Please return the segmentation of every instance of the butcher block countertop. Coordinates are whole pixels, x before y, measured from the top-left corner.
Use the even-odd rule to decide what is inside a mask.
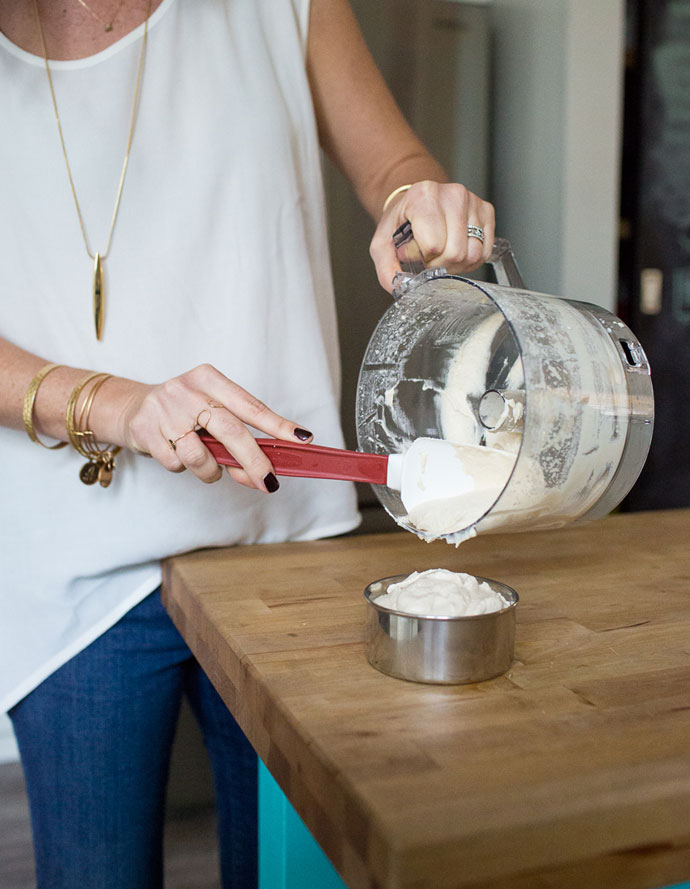
[[[690,879],[690,509],[618,515],[587,525],[549,532],[480,536],[456,549],[442,542],[425,544],[407,532],[345,537],[312,542],[208,550],[170,559],[164,569],[164,599],[170,614],[256,750],[350,888],[363,889],[647,889]],[[434,687],[385,677],[368,665],[364,655],[365,585],[377,578],[434,567],[469,572],[505,582],[519,591],[515,661],[505,676],[475,685]]]

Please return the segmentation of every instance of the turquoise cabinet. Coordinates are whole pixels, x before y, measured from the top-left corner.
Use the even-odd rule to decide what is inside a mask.
[[[259,760],[259,889],[348,889],[334,868],[264,765]]]

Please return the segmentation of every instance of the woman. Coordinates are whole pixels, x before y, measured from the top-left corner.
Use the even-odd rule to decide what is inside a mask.
[[[15,724],[31,806],[39,887],[151,888],[161,884],[161,835],[168,760],[180,699],[187,692],[202,726],[217,784],[224,886],[255,886],[255,765],[251,750],[162,609],[159,594],[161,558],[198,547],[315,538],[350,531],[358,520],[352,487],[338,482],[278,481],[252,433],[341,447],[335,317],[327,249],[319,145],[343,169],[377,226],[370,250],[381,285],[389,290],[397,265],[390,235],[406,217],[427,260],[466,272],[486,260],[493,241],[493,208],[460,185],[451,184],[404,122],[368,54],[346,0],[66,0],[0,0],[0,117],[4,123],[0,217],[4,294],[1,313],[0,480],[4,506],[2,553],[1,700]],[[196,433],[203,427],[221,441],[242,466],[223,473]]]

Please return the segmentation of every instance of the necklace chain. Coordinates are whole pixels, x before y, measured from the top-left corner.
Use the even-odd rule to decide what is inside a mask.
[[[103,317],[103,287],[101,263],[108,256],[119,209],[129,160],[137,113],[144,61],[146,52],[149,20],[152,0],[148,0],[142,45],[138,65],[135,89],[126,148],[105,248],[103,252],[92,252],[74,182],[65,142],[48,56],[37,0],[33,0],[34,10],[38,28],[53,107],[64,161],[84,243],[88,256],[95,261],[94,276],[94,308],[97,339],[100,339]]]
[[[138,66],[133,106],[131,115],[126,149],[105,249],[100,255],[102,260],[106,258],[109,251],[122,194],[132,143],[144,61],[146,51],[148,28],[148,22],[151,4],[149,0],[144,32]],[[44,35],[37,4],[37,0],[33,0],[52,101],[64,160],[85,246],[90,259],[95,259],[95,255],[91,250],[80,205],[78,199],[68,156],[49,63]]]
[[[112,31],[114,23],[123,5],[124,0],[120,0],[116,9],[110,21],[108,22],[102,18],[83,0],[78,0],[79,4],[97,20],[103,25],[106,32]]]

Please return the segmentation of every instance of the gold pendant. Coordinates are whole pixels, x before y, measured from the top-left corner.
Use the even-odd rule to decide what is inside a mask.
[[[101,464],[97,475],[99,483],[104,488],[109,486],[112,480],[113,472],[113,467],[109,462],[104,464]]]
[[[93,306],[96,337],[100,341],[102,332],[104,303],[103,278],[100,253],[96,253],[95,256],[93,282]]]
[[[81,481],[87,485],[93,485],[98,480],[99,472],[99,467],[96,462],[88,461],[81,469],[79,475]]]

